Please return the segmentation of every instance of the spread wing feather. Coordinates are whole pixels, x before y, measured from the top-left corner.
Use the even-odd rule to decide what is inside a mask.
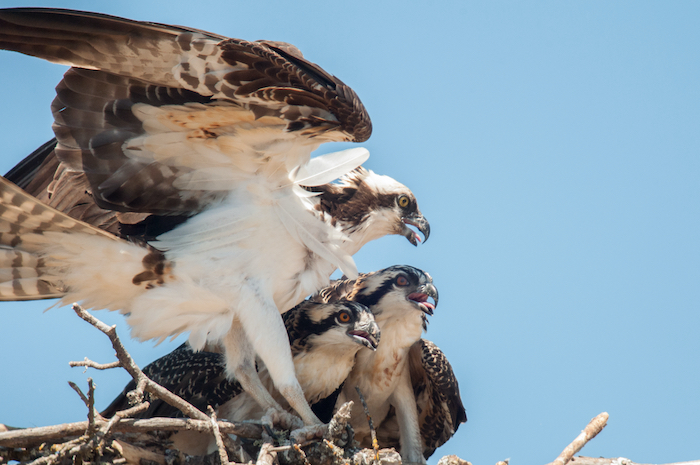
[[[250,42],[188,28],[128,20],[94,13],[38,8],[0,9],[0,47],[72,66],[58,86],[53,108],[58,144],[55,155],[71,169],[85,173],[94,199],[102,209],[165,214],[193,214],[221,198],[223,191],[237,181],[236,175],[224,176],[221,172],[261,174],[272,183],[288,180],[288,174],[309,160],[310,152],[325,141],[365,141],[372,131],[368,114],[356,94],[344,83],[307,60],[292,45],[268,41]]]

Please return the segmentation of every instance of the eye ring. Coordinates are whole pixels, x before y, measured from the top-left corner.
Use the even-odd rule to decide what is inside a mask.
[[[406,276],[401,275],[396,278],[396,284],[399,286],[407,286],[409,283],[408,278],[407,280]]]
[[[342,323],[346,323],[350,322],[351,318],[351,316],[349,312],[347,311],[341,311],[339,315],[338,316],[338,321]]]
[[[410,199],[406,195],[402,195],[398,197],[397,203],[399,207],[404,208],[408,207],[410,203]]]

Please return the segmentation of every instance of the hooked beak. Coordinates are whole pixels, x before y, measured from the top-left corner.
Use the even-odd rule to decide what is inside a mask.
[[[349,330],[347,334],[357,343],[374,351],[376,350],[379,343],[381,333],[378,324],[373,320],[368,319],[365,321],[360,321],[353,329]]]
[[[421,285],[417,292],[412,293],[407,296],[408,300],[414,301],[425,314],[432,316],[438,303],[438,292],[435,286],[431,283],[427,283],[422,285]],[[434,303],[428,301],[429,297],[433,299]]]
[[[420,212],[416,212],[411,215],[402,218],[404,225],[401,234],[405,237],[416,247],[421,240],[417,233],[406,225],[411,225],[417,228],[423,235],[423,242],[427,241],[430,234],[430,225]]]

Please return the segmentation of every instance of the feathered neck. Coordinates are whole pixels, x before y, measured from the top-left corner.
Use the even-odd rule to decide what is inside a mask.
[[[395,201],[394,196],[380,191],[377,187],[375,178],[384,178],[384,176],[375,175],[372,171],[359,167],[341,178],[338,183],[332,183],[306,188],[311,191],[319,193],[315,209],[322,214],[327,221],[352,239],[353,247],[358,250],[365,244],[370,241],[394,232],[392,226],[395,220],[390,213]]]

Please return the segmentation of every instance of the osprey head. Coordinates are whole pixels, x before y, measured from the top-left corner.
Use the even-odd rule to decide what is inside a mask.
[[[300,347],[304,346],[308,347],[320,344],[329,349],[332,345],[346,351],[360,348],[356,346],[348,346],[350,341],[376,351],[380,338],[380,331],[372,313],[366,306],[360,303],[344,300],[340,300],[333,303],[317,303],[308,300],[283,315],[290,339],[293,353]]]
[[[339,328],[345,328],[345,334],[355,342],[372,350],[376,350],[380,339],[381,333],[372,313],[367,307],[357,302],[341,301],[343,307],[334,315],[336,323]]]
[[[430,225],[420,211],[415,197],[409,188],[388,176],[380,175],[360,167],[342,177],[337,184],[328,184],[308,189],[320,193],[318,209],[331,216],[331,223],[335,225],[339,224],[345,233],[351,236],[360,246],[369,241],[390,234],[404,235],[414,246],[421,242],[420,236],[409,226],[417,228],[423,236],[422,242],[427,240],[430,234]]]
[[[363,275],[358,278],[348,298],[356,302],[360,302],[369,307],[377,319],[402,318],[409,313],[415,311],[420,312],[424,327],[427,323],[426,315],[432,315],[438,302],[438,292],[430,275],[426,272],[414,267],[406,265],[396,265],[379,271]]]

